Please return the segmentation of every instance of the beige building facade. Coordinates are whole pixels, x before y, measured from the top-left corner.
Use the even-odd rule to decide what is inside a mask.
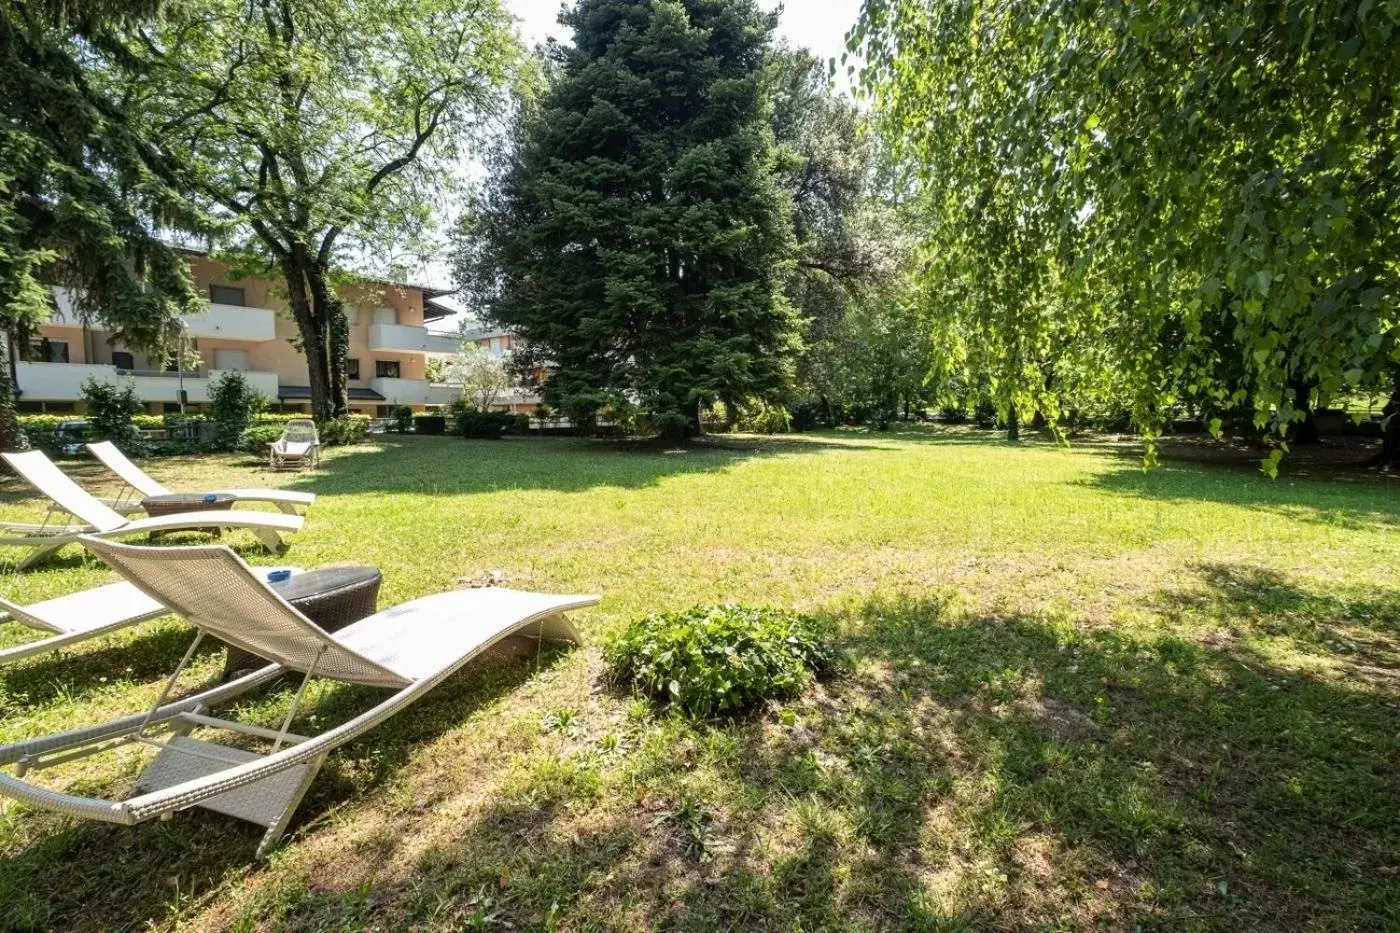
[[[281,411],[309,411],[310,391],[305,357],[296,345],[297,332],[278,279],[235,277],[227,264],[198,253],[188,258],[196,285],[209,301],[207,313],[184,317],[185,366],[163,366],[122,343],[115,335],[83,324],[73,309],[73,294],[56,287],[54,313],[27,347],[18,348],[15,373],[20,411],[81,412],[82,386],[89,379],[111,382],[130,381],[152,413],[179,410],[182,392],[187,410],[199,410],[208,400],[208,388],[225,371],[238,371]],[[460,395],[460,388],[429,383],[426,367],[429,356],[456,353],[459,337],[430,331],[426,325],[452,312],[432,302],[448,290],[403,283],[375,282],[345,287],[340,292],[351,324],[347,361],[351,410],[381,416],[396,404],[421,409],[445,405]]]

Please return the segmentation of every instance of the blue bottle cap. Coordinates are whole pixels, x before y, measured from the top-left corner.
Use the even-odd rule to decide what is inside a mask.
[[[291,572],[289,569],[270,570],[267,574],[267,581],[271,583],[282,582],[291,578]]]
[[[215,493],[208,493],[203,496],[203,502],[208,503],[217,503],[219,496]]]

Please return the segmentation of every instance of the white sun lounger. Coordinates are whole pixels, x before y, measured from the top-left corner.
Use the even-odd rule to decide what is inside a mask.
[[[88,450],[140,497],[171,495],[172,491],[145,472],[108,440],[87,445]],[[277,489],[254,488],[250,489],[224,489],[204,490],[204,494],[212,493],[233,496],[237,501],[265,502],[273,504],[286,514],[297,514],[296,506],[309,507],[316,499],[315,493]],[[141,508],[139,501],[122,502],[124,497],[119,497],[113,507],[119,510],[137,511]]]
[[[0,454],[17,473],[51,500],[50,511],[41,525],[0,523],[0,532],[16,532],[19,537],[0,537],[0,546],[28,547],[32,551],[19,563],[21,568],[28,567],[85,534],[103,537],[122,537],[149,533],[210,528],[245,528],[253,531],[266,548],[276,553],[282,546],[281,533],[299,531],[305,521],[301,516],[251,511],[202,511],[173,514],[130,521],[80,487],[39,451]],[[83,524],[51,524],[50,519],[63,512],[76,516]]]
[[[15,777],[0,773],[0,794],[65,815],[131,825],[197,805],[267,827],[257,854],[259,858],[279,837],[328,752],[359,737],[413,703],[490,646],[513,634],[576,642],[581,638],[563,613],[598,603],[595,596],[556,596],[491,587],[444,593],[401,604],[328,634],[276,594],[235,553],[223,546],[139,548],[84,536],[83,543],[148,594],[176,610],[200,630],[184,659],[148,711],[92,727],[0,747],[0,766],[15,765]],[[129,798],[115,802],[54,791],[23,780],[26,773],[134,742],[158,748]],[[389,688],[397,691],[372,709],[312,739],[288,731],[313,675],[345,682]],[[271,660],[273,664],[231,682],[169,704],[167,694],[206,633]],[[279,731],[210,716],[210,708],[267,682],[289,670],[305,674]],[[195,728],[219,729],[269,741],[272,749],[265,755],[189,737]]]
[[[320,463],[320,446],[318,430],[313,419],[292,419],[285,424],[282,435],[269,449],[269,468],[273,470],[310,468],[315,469]]]
[[[128,582],[123,581],[25,606],[0,598],[0,608],[10,620],[53,635],[49,638],[0,650],[0,666],[105,634],[170,612],[167,608]]]
[[[168,608],[126,580],[24,606],[0,597],[0,621],[12,621],[42,632],[51,633],[51,637],[0,650],[0,666],[101,636],[171,612]],[[298,567],[259,569],[255,572],[262,574],[284,569],[294,576],[302,572]]]

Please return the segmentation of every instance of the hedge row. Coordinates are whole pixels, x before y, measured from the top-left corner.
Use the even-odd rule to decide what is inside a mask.
[[[146,430],[162,429],[174,424],[199,424],[211,421],[207,415],[200,413],[190,413],[183,416],[177,414],[161,415],[139,414],[132,418],[132,424],[139,429]],[[84,420],[85,416],[80,414],[22,414],[18,416],[21,427],[28,433],[42,433],[56,431],[62,423],[75,420]],[[266,412],[252,415],[250,423],[254,425],[283,424],[291,420],[308,418],[306,413],[277,413]],[[347,417],[368,421],[371,417],[356,413]]]

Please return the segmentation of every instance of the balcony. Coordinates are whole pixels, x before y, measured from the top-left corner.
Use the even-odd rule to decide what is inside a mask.
[[[275,340],[275,312],[269,309],[209,303],[207,313],[199,315],[187,315],[182,318],[190,335],[197,338],[211,338],[247,342],[265,342]],[[54,291],[57,309],[46,324],[50,326],[79,328],[83,326],[74,306],[76,295],[69,289],[55,287]]]
[[[385,404],[396,405],[420,405],[429,403],[430,385],[427,380],[384,377],[371,379],[371,388],[384,397]]]
[[[213,338],[249,342],[264,342],[276,340],[275,313],[267,309],[211,303],[207,314],[182,317],[189,334],[197,338]]]
[[[16,373],[22,398],[27,401],[77,401],[83,398],[82,386],[88,379],[115,384],[130,380],[140,400],[157,403],[178,403],[181,378],[174,372],[126,372],[105,364],[16,363]],[[209,402],[209,386],[224,374],[221,370],[185,372],[182,380],[187,402],[192,404]],[[250,386],[269,398],[277,398],[279,383],[277,373],[251,371],[242,373]]]
[[[369,347],[372,352],[419,353],[449,354],[458,352],[459,346],[457,336],[430,332],[425,327],[394,324],[372,324],[369,330]]]

